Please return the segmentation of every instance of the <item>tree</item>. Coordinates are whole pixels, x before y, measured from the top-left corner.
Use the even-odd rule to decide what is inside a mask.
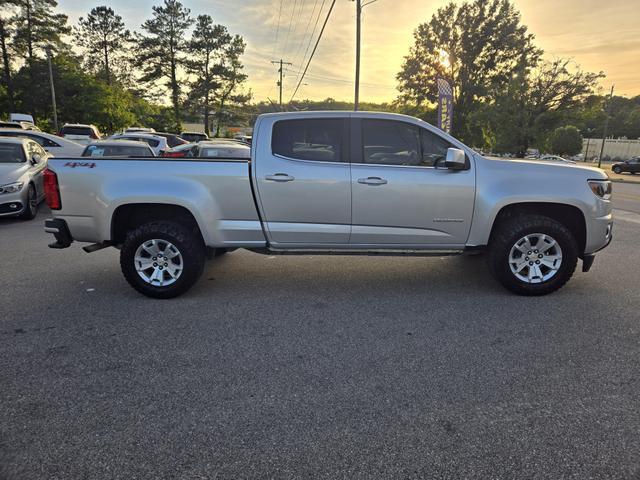
[[[470,128],[481,131],[481,138],[477,144],[497,152],[510,152],[522,155],[532,146],[545,147],[549,133],[559,126],[574,122],[578,123],[583,111],[592,115],[595,110],[601,111],[601,101],[593,93],[602,74],[585,72],[568,60],[558,59],[551,62],[541,62],[537,68],[531,71],[521,71],[511,79],[503,91],[495,94],[495,100],[484,102],[469,118]]]
[[[90,70],[96,72],[110,85],[118,76],[114,71],[114,64],[127,50],[131,35],[125,27],[121,16],[115,14],[114,10],[106,6],[99,6],[92,9],[86,18],[81,17],[78,22],[78,26],[75,30],[75,37],[77,44],[85,49],[85,63]]]
[[[12,38],[15,33],[15,26],[18,0],[0,0],[0,53],[2,57],[2,77],[6,94],[7,106],[9,110],[14,110],[14,98],[12,76],[11,54],[12,52]]]
[[[582,137],[578,129],[574,126],[564,126],[554,130],[549,137],[548,141],[551,151],[558,155],[567,155],[572,156],[581,152],[582,148]]]
[[[243,68],[240,58],[244,52],[246,45],[243,40],[239,35],[235,35],[225,49],[225,53],[221,59],[222,61],[219,66],[219,73],[220,87],[217,94],[216,117],[217,122],[216,127],[216,136],[220,136],[221,128],[223,125],[239,116],[238,109],[244,106],[251,98],[251,93],[244,93],[238,91],[241,86],[247,79],[247,75],[242,72]]]
[[[437,98],[436,78],[443,77],[451,80],[454,92],[454,133],[463,137],[472,136],[466,123],[468,117],[478,106],[480,101],[492,98],[495,93],[502,91],[517,72],[526,72],[537,64],[542,52],[532,44],[534,38],[520,22],[520,15],[508,0],[474,0],[458,5],[451,3],[437,10],[429,22],[419,25],[414,34],[415,41],[404,61],[401,71],[397,75],[402,102],[415,104],[434,103]]]
[[[16,47],[29,63],[35,58],[38,49],[55,48],[62,44],[61,37],[70,33],[71,29],[67,24],[68,17],[64,14],[53,12],[58,5],[56,0],[16,0],[20,12],[16,18],[17,24],[15,37]]]
[[[191,90],[189,96],[189,103],[197,109],[202,111],[204,119],[204,128],[206,135],[210,134],[210,113],[215,107],[215,95],[222,85],[220,76],[223,72],[222,65],[224,56],[231,42],[232,38],[225,27],[221,25],[215,25],[210,15],[199,15],[190,41],[187,48],[189,57],[185,64],[187,72],[195,76],[195,80],[191,81]]]
[[[68,17],[64,14],[53,12],[57,5],[56,0],[15,0],[19,9],[15,20],[16,24],[15,39],[14,43],[16,52],[25,59],[30,73],[24,80],[27,84],[31,92],[35,91],[32,84],[35,75],[34,64],[39,50],[58,50],[62,45],[61,37],[71,32],[67,24]],[[35,118],[37,114],[34,101],[30,95],[25,107]]]
[[[185,62],[183,55],[186,46],[185,33],[194,20],[190,16],[190,10],[186,8],[177,0],[164,0],[164,6],[152,6],[153,17],[142,24],[142,28],[147,35],[137,35],[138,46],[136,64],[143,72],[141,81],[149,83],[166,78],[170,90],[173,109],[174,123],[173,129],[179,131],[181,122],[180,95],[180,84],[178,80],[178,70]]]

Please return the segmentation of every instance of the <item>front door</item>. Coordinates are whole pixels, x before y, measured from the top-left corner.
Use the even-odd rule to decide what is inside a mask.
[[[448,148],[453,147],[447,140],[431,130],[404,121],[369,119],[354,119],[352,138],[362,138],[359,150],[356,146],[352,167],[352,230],[350,242],[353,246],[375,246],[391,248],[437,248],[460,247],[465,244],[470,229],[475,195],[475,173],[469,160],[469,169],[456,171],[444,169],[444,160]]]
[[[269,241],[274,245],[309,247],[349,243],[351,216],[351,186],[346,135],[348,128],[348,118],[323,117],[288,120],[276,120],[271,129],[272,139],[269,145],[261,144],[255,154],[258,158],[253,172],[262,219],[265,223]],[[263,125],[265,129],[271,124]]]

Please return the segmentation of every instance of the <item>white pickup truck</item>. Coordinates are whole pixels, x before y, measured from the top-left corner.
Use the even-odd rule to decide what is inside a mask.
[[[74,241],[94,243],[84,248],[87,252],[110,246],[120,249],[120,263],[125,278],[138,291],[151,297],[170,298],[185,292],[202,275],[205,259],[239,247],[262,253],[332,254],[443,255],[486,252],[490,270],[505,287],[518,294],[541,295],[557,290],[571,278],[580,257],[584,271],[588,271],[596,253],[610,242],[612,233],[611,184],[603,170],[579,166],[484,158],[449,135],[416,118],[386,113],[348,112],[305,112],[261,115],[256,121],[250,160],[149,158],[51,159],[45,175],[46,197],[55,217],[46,221],[45,230],[56,236],[52,248],[66,248]]]

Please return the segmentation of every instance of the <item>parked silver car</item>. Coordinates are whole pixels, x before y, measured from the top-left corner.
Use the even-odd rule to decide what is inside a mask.
[[[31,139],[9,137],[0,139],[0,216],[18,216],[27,220],[36,217],[38,206],[44,197],[43,172],[46,168],[49,155],[43,148]]]

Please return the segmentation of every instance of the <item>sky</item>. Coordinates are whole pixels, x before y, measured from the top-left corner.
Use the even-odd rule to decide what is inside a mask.
[[[636,0],[514,0],[514,4],[521,13],[523,22],[536,37],[536,44],[544,49],[546,58],[571,58],[585,70],[595,72],[604,71],[607,77],[600,83],[603,92],[615,84],[615,94],[630,96],[640,95],[640,9]],[[304,53],[310,54],[332,0],[183,0],[183,4],[195,15],[207,13],[212,16],[215,22],[226,25],[231,33],[242,35],[248,45],[243,59],[254,101],[278,100],[277,67],[270,61],[282,59],[293,64],[285,70],[283,101],[290,99],[306,62]],[[450,0],[377,0],[363,9],[360,101],[376,102],[391,101],[398,95],[395,77],[413,42],[413,32],[419,24],[428,21],[436,10]],[[336,4],[309,69],[295,98],[320,100],[329,97],[339,100],[352,100],[355,52],[355,3],[351,0],[337,0]],[[129,30],[138,30],[141,23],[151,16],[151,6],[162,0],[104,0],[94,5],[106,4],[122,16]],[[73,24],[95,4],[84,0],[59,0],[59,9],[68,15]],[[314,39],[309,40],[318,19]]]

